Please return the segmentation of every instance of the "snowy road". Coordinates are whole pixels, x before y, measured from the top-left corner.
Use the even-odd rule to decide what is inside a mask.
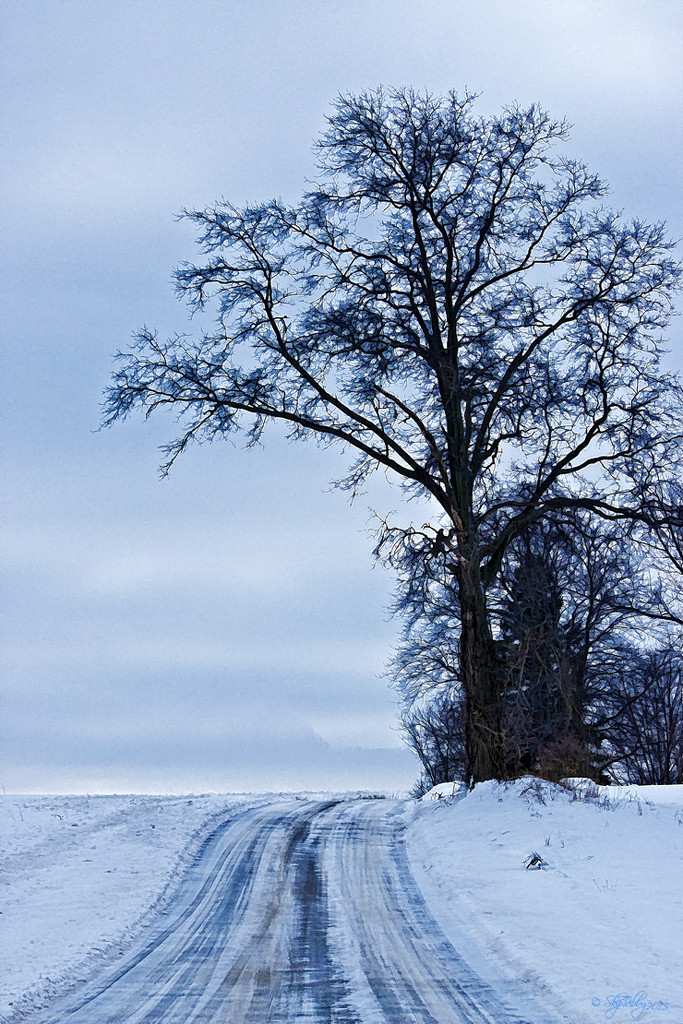
[[[550,1019],[540,1010],[515,1011],[468,967],[439,929],[410,874],[402,840],[401,804],[382,800],[280,803],[248,809],[223,822],[206,840],[181,889],[156,929],[115,965],[45,1011],[35,1020],[52,1024],[266,1024],[302,1022],[356,1024],[545,1024]]]

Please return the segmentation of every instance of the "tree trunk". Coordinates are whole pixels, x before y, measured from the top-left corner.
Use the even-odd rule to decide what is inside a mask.
[[[474,572],[468,571],[461,573],[459,589],[462,616],[461,665],[466,703],[466,748],[468,781],[470,785],[491,779],[505,778],[505,769],[501,723],[501,699],[496,650],[489,626],[485,593],[481,584],[477,567]]]

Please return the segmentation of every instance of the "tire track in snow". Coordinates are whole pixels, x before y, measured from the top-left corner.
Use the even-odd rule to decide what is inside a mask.
[[[207,837],[176,898],[155,930],[117,966],[100,974],[35,1020],[41,1024],[293,1024],[544,1024],[551,1021],[543,1011],[522,1017],[472,971],[444,936],[429,911],[410,872],[402,840],[399,807],[390,801],[357,800],[259,806],[227,819]]]

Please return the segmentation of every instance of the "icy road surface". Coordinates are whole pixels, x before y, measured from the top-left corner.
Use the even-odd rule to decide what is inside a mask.
[[[154,930],[113,966],[33,1019],[52,1024],[205,1024],[267,1024],[301,1022],[352,1024],[544,1024],[551,1019],[537,1007],[512,1007],[476,975],[446,939],[430,913],[410,873],[402,839],[401,804],[383,800],[286,803],[250,808],[227,819],[206,839],[176,898]]]

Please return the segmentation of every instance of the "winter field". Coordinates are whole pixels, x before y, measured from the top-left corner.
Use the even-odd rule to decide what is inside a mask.
[[[443,931],[476,972],[499,986],[524,989],[570,1024],[638,1019],[683,1024],[683,787],[560,787],[527,779],[505,786],[485,783],[466,795],[448,786],[422,800],[404,802],[407,847],[413,873]],[[167,905],[211,824],[275,796],[3,796],[0,802],[0,1022],[19,1021],[89,975],[101,962],[117,958]],[[525,861],[534,852],[546,863],[539,870],[526,870]],[[293,794],[276,799],[296,801]]]
[[[211,823],[245,807],[267,801],[268,797],[216,796],[2,796],[0,804],[0,1022],[19,1020],[80,980],[106,959],[118,956],[167,903],[185,866],[189,865]]]

